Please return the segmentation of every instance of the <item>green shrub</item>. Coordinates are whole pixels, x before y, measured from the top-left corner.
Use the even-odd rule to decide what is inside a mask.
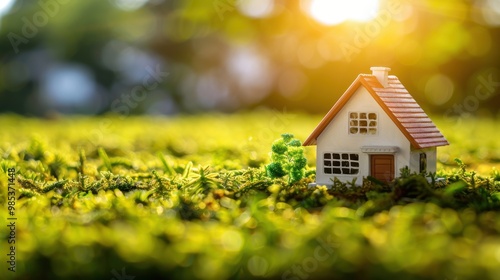
[[[288,175],[288,183],[294,183],[305,177],[305,168],[307,164],[307,160],[304,155],[304,150],[299,140],[293,138],[295,137],[291,134],[286,133],[281,135],[283,137],[273,142],[271,157],[272,162],[266,166],[266,170],[269,177],[274,178],[280,178]]]

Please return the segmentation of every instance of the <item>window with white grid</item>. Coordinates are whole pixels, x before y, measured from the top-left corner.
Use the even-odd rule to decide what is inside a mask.
[[[324,174],[349,175],[355,175],[359,173],[359,155],[354,153],[324,153]]]
[[[377,133],[378,125],[378,119],[376,113],[356,112],[349,112],[349,133],[352,134],[373,135]]]

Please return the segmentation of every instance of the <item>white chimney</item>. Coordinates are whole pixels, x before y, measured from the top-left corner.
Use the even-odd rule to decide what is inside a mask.
[[[372,75],[374,75],[384,87],[387,87],[388,85],[388,74],[391,69],[392,68],[384,67],[371,67],[370,70],[372,70]]]

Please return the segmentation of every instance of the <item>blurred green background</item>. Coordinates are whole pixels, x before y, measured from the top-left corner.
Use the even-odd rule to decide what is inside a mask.
[[[0,4],[0,112],[11,112],[32,116],[48,117],[59,114],[102,114],[110,111],[123,114],[158,114],[167,115],[208,111],[231,112],[259,107],[267,107],[316,113],[325,113],[359,73],[370,73],[369,66],[389,66],[427,112],[442,113],[447,117],[454,115],[494,116],[498,114],[500,75],[498,68],[500,64],[500,0],[440,0],[362,0],[344,1],[322,0],[293,1],[277,0],[42,0],[2,0]]]

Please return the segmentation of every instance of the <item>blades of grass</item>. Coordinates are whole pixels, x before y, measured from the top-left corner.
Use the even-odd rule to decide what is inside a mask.
[[[168,175],[171,176],[175,175],[175,172],[172,167],[168,164],[167,160],[164,155],[160,152],[158,152],[157,155],[160,160],[161,161],[164,168],[164,172]]]
[[[52,191],[53,189],[63,187],[67,180],[61,180],[63,181],[58,181],[50,184],[42,189],[42,193],[46,193]]]
[[[182,176],[183,178],[187,178],[189,175],[193,166],[193,164],[191,161],[187,163],[184,169],[184,171]]]
[[[113,158],[109,160],[112,167],[117,166],[121,166],[128,169],[133,169],[134,167],[133,163],[129,159],[123,158]]]
[[[112,172],[112,167],[111,162],[107,154],[103,148],[101,146],[99,149],[98,147],[98,151],[99,157],[100,157],[102,161],[104,166],[108,169],[108,171]]]
[[[496,192],[491,194],[492,198],[493,198],[498,202],[500,202],[500,192]]]
[[[387,184],[379,180],[374,177],[370,176],[367,176],[367,180],[377,185],[380,185],[383,186]]]
[[[156,170],[153,170],[152,173],[154,176],[154,177],[158,183],[160,187],[160,188],[164,188],[164,187],[161,177],[157,174]]]
[[[78,170],[81,174],[85,174],[85,168],[86,158],[85,151],[82,149],[80,149],[79,154],[79,163]]]
[[[13,167],[17,165],[16,164],[14,161],[6,160],[1,160],[0,163],[0,169],[3,173],[7,174],[8,173],[8,169]]]
[[[17,177],[17,181],[23,188],[28,189],[30,189],[36,191],[40,191],[41,189],[38,185],[38,184],[33,181],[35,180],[23,178],[20,176]]]
[[[80,186],[81,190],[85,190],[86,189],[85,180],[85,176],[81,174],[78,174],[78,178],[80,183]]]
[[[444,193],[444,195],[448,196],[452,196],[457,193],[467,188],[467,183],[463,181],[459,181],[452,184],[445,188]]]
[[[25,197],[29,198],[40,195],[38,193],[32,190],[23,188],[20,188],[19,190],[20,196],[17,198],[20,199]]]

